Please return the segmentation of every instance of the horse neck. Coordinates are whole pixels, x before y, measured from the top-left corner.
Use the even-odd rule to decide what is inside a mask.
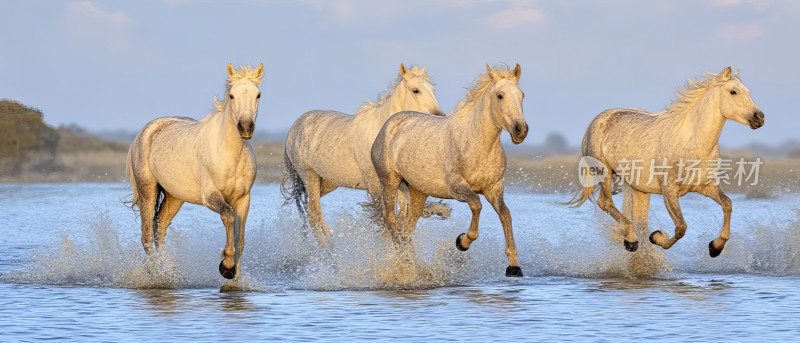
[[[209,139],[212,144],[216,144],[219,146],[243,146],[245,142],[241,137],[236,126],[237,125],[233,119],[228,105],[227,104],[222,112],[217,112],[208,123],[208,134],[216,139]]]
[[[397,101],[395,101],[393,93],[391,94],[379,104],[355,115],[354,120],[359,123],[361,128],[365,125],[371,127],[376,136],[379,130],[388,119],[392,115],[403,110],[403,106]]]
[[[374,109],[374,113],[372,115],[375,121],[380,123],[381,125],[392,115],[403,110],[403,104],[394,97],[394,90],[381,104]]]
[[[492,115],[489,103],[484,101],[482,96],[473,106],[466,118],[467,127],[465,132],[468,137],[465,141],[469,142],[470,146],[483,150],[491,150],[497,148],[503,149],[500,143],[500,136],[503,130],[497,126],[492,118]]]
[[[692,143],[693,148],[697,151],[704,153],[711,153],[718,144],[719,139],[726,120],[720,111],[718,98],[715,93],[709,93],[698,101],[692,108],[688,114],[687,123],[687,127],[681,130],[679,137],[688,142]]]

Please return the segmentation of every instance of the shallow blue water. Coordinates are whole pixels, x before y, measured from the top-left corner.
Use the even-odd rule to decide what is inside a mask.
[[[573,210],[557,204],[570,196],[531,194],[508,189],[506,198],[512,213],[523,278],[504,278],[507,263],[499,221],[489,206],[483,206],[480,237],[466,253],[455,250],[454,238],[469,225],[469,207],[453,201],[453,217],[448,220],[423,219],[416,233],[418,276],[398,275],[386,241],[364,217],[357,202],[365,200],[364,193],[340,189],[323,199],[323,209],[335,235],[332,250],[319,250],[313,236],[304,234],[293,208],[283,207],[276,185],[258,185],[254,188],[244,261],[245,291],[219,292],[224,283],[216,269],[225,234],[218,216],[203,207],[185,204],[167,234],[168,254],[156,261],[156,269],[144,259],[136,215],[120,202],[129,192],[122,184],[0,184],[0,341],[51,339],[125,341],[148,339],[154,341],[244,339],[308,341],[377,340],[430,341],[434,340],[483,341],[673,341],[728,340],[739,341],[794,340],[800,330],[800,295],[800,226],[797,221],[800,197],[788,195],[775,199],[751,200],[734,194],[733,235],[721,257],[709,259],[706,246],[719,232],[723,212],[713,201],[697,196],[685,196],[681,202],[689,227],[687,235],[668,252],[649,248],[646,237],[639,237],[643,247],[637,254],[650,264],[636,263],[616,239],[609,217],[589,206]],[[673,230],[660,199],[652,199],[651,229]]]

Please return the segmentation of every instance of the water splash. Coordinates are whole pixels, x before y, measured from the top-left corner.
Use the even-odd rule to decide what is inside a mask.
[[[308,289],[314,290],[367,289],[412,289],[502,281],[506,265],[505,243],[496,215],[490,210],[484,212],[481,221],[481,236],[467,252],[455,249],[455,238],[469,227],[470,213],[466,205],[451,201],[453,213],[449,220],[421,219],[414,237],[416,257],[412,270],[395,253],[392,245],[357,207],[353,200],[349,206],[326,208],[328,221],[334,232],[331,249],[319,249],[315,238],[302,230],[302,221],[291,208],[253,207],[247,229],[247,242],[243,257],[243,278],[236,283],[228,282],[217,273],[219,254],[224,244],[224,231],[214,214],[202,208],[184,210],[183,221],[175,221],[167,233],[167,249],[146,258],[138,238],[138,228],[120,224],[135,221],[129,211],[103,210],[88,219],[88,225],[70,229],[57,245],[49,249],[27,250],[30,262],[0,277],[5,282],[128,288],[216,288],[226,290]],[[580,213],[556,204],[561,198],[509,192],[507,202],[527,207],[512,207],[520,263],[526,276],[560,276],[602,278],[664,278],[676,273],[753,273],[783,275],[800,275],[800,223],[795,212],[763,215],[772,221],[734,219],[733,236],[719,258],[708,258],[706,244],[720,233],[721,215],[710,217],[692,214],[692,208],[717,212],[717,208],[689,199],[684,202],[689,226],[686,236],[669,251],[653,246],[646,240],[650,232],[639,232],[639,251],[632,254],[623,249],[619,230],[607,215],[595,209],[582,209]],[[660,229],[672,232],[672,222],[662,209],[653,206],[649,231]],[[197,213],[204,213],[214,220],[198,219]],[[768,208],[763,204],[748,203],[753,208]],[[734,216],[747,214],[734,210]]]

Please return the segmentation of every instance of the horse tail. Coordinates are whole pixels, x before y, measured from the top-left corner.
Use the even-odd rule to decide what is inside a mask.
[[[131,201],[123,200],[123,203],[135,211],[139,206],[139,195],[138,188],[134,174],[133,170],[132,155],[134,146],[133,143],[128,152],[126,160],[126,176],[127,180],[130,184],[133,192]]]
[[[595,185],[587,187],[583,187],[581,191],[580,189],[568,202],[564,203],[570,207],[575,208],[579,207],[589,199],[593,197]]]
[[[292,201],[294,201],[301,216],[306,216],[308,195],[304,184],[299,174],[293,165],[289,158],[287,149],[284,147],[284,171],[280,186],[281,193],[285,200],[284,205],[288,204]]]

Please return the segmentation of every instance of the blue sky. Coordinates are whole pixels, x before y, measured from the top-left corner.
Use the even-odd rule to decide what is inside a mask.
[[[222,1],[166,0],[117,1],[92,0],[88,1],[4,1],[0,17],[0,98],[14,99],[43,110],[47,122],[54,125],[74,123],[92,130],[113,129],[137,130],[153,118],[172,114],[200,118],[209,113],[213,97],[223,91],[226,64],[265,64],[265,78],[257,130],[285,131],[298,116],[311,109],[331,109],[352,113],[367,100],[374,100],[395,77],[400,63],[425,65],[436,82],[436,94],[442,108],[449,113],[487,63],[520,63],[523,71],[520,85],[526,94],[524,110],[532,131],[527,141],[539,144],[549,132],[562,132],[573,145],[578,145],[588,124],[601,110],[617,107],[640,107],[654,112],[662,110],[673,98],[674,90],[688,79],[705,71],[719,72],[728,65],[741,69],[741,78],[752,91],[753,98],[766,114],[766,126],[756,131],[729,121],[721,139],[722,145],[737,147],[753,141],[774,144],[797,137],[796,99],[800,98],[800,39],[800,1],[779,0],[627,1],[425,0],[387,1],[353,0],[260,0]]]

